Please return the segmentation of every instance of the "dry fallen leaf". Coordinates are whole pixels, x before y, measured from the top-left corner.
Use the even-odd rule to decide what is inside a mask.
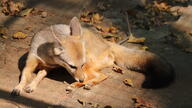
[[[100,32],[107,34],[107,33],[110,34],[108,33],[113,34],[119,33],[118,32],[118,28],[113,26],[109,27],[111,26],[101,25],[103,24],[97,25],[99,24],[95,25],[97,24],[92,25]]]
[[[9,38],[5,35],[0,36],[4,39],[5,39]]]
[[[80,19],[82,22],[86,22],[88,23],[92,20],[90,18],[84,17],[80,17]]]
[[[118,28],[113,26],[111,27],[110,27],[108,32],[115,34],[118,32]]]
[[[21,11],[19,15],[22,16],[29,16],[30,14],[34,9],[35,8],[30,8],[26,9],[22,11]]]
[[[121,37],[120,36],[109,33],[101,33],[102,37],[111,42],[115,42],[116,44],[117,41],[121,39]]]
[[[140,48],[143,50],[148,50],[150,48],[146,46],[144,46]]]
[[[13,38],[16,39],[23,39],[27,37],[27,34],[26,34],[22,32],[15,32],[17,33],[13,34]]]
[[[133,87],[133,83],[131,79],[125,79],[124,78],[123,83],[128,86]]]
[[[128,41],[128,42],[133,43],[144,43],[145,42],[145,38],[144,37],[136,38],[135,36],[131,35],[130,34]]]
[[[82,21],[90,24],[101,23],[102,19],[103,21],[103,16],[100,14],[96,12],[91,12],[87,10],[85,10],[81,13],[80,17],[80,21]]]
[[[92,15],[92,22],[96,23],[100,23],[103,18],[103,16],[102,16],[98,13],[96,13]]]
[[[154,4],[159,10],[164,11],[168,10],[170,7],[167,3],[163,2],[159,3],[156,1],[154,1]]]
[[[6,36],[8,32],[8,29],[5,27],[0,27],[0,37],[4,39],[7,39],[7,36]]]
[[[11,0],[4,0],[2,3],[2,12],[6,15],[18,15],[19,12],[23,9],[24,9],[25,5],[24,7],[24,2],[15,2]]]
[[[119,73],[123,74],[123,70],[119,67],[115,66],[111,69],[114,71],[118,73]]]
[[[153,28],[154,27],[163,25],[164,22],[172,20],[175,20],[175,18],[171,15],[170,10],[170,5],[168,5],[168,4],[165,0],[161,1],[163,0],[159,1],[155,1],[148,4],[143,8],[146,8],[142,10],[138,10],[135,12],[129,12],[128,10],[128,13],[130,17],[130,19],[129,19],[131,24],[133,28],[140,28],[149,30]],[[132,13],[134,14],[131,14]]]
[[[91,18],[92,12],[88,11],[89,10],[85,10],[81,13],[80,20],[80,21],[84,22],[89,23],[91,22]]]
[[[10,15],[18,15],[18,14],[24,7],[24,3],[22,2],[16,2],[10,1],[9,3],[9,7]]]
[[[104,24],[93,24],[93,25],[101,35],[101,36],[111,42],[118,42],[116,41],[120,40],[120,36],[118,34],[117,36],[118,30],[118,28],[113,26],[111,26]]]
[[[151,104],[147,102],[143,99],[139,97],[136,97],[132,98],[132,99],[134,103],[134,108],[157,108]]]
[[[94,25],[94,26],[98,31],[102,33],[102,32],[105,33],[109,31],[109,28],[101,25]]]
[[[104,33],[106,32],[102,33],[101,34],[103,38],[112,38],[113,37],[117,38],[119,36],[109,33]]]
[[[81,17],[87,17],[90,13],[91,15],[91,12],[87,10],[85,10],[81,13]]]

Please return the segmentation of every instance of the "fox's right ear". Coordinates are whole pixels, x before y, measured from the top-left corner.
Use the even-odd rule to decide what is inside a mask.
[[[57,47],[53,49],[54,55],[59,55],[65,50],[61,47]]]
[[[73,17],[72,20],[71,19],[69,26],[70,24],[71,34],[72,35],[77,36],[81,36],[82,34],[82,28],[78,18],[77,17]]]

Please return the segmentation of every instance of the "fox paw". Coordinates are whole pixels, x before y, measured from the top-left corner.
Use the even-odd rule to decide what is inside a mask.
[[[12,90],[11,95],[12,96],[20,96],[21,92],[22,92],[23,88],[19,86],[17,86]]]
[[[85,84],[83,88],[86,90],[90,90],[93,85],[91,84]]]
[[[33,85],[29,85],[25,87],[25,91],[28,93],[30,93],[34,91],[36,87],[32,86]]]

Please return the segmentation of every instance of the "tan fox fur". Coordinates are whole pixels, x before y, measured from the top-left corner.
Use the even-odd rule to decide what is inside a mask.
[[[75,16],[71,21],[69,26],[67,25],[55,25],[44,29],[35,35],[33,39],[31,44],[31,48],[26,62],[26,65],[23,71],[20,83],[13,89],[12,94],[18,95],[25,89],[26,92],[32,92],[37,86],[41,79],[47,75],[47,70],[60,66],[66,68],[71,75],[75,78],[77,82],[73,83],[72,86],[79,87],[86,85],[92,86],[106,79],[108,77],[99,71],[103,69],[103,68],[115,65],[124,68],[137,71],[142,72],[148,76],[147,79],[150,79],[150,84],[154,84],[158,83],[163,85],[173,80],[173,71],[171,67],[167,62],[163,60],[158,56],[150,52],[141,50],[134,49],[130,49],[120,45],[105,40],[89,29],[83,28],[81,26],[78,19]],[[41,67],[38,73],[36,78],[27,86],[27,82],[30,78],[32,72],[39,67]]]

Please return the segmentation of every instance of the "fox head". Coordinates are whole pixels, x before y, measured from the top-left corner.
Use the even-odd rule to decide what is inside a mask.
[[[78,81],[83,82],[85,77],[84,72],[82,70],[83,65],[85,64],[86,58],[85,54],[85,49],[84,42],[82,38],[82,30],[81,25],[78,19],[79,18],[74,17],[71,21],[69,26],[71,31],[70,36],[66,36],[65,38],[60,40],[59,44],[55,44],[53,48],[53,52],[56,57],[56,62],[60,65],[66,68],[69,72],[74,78],[74,79]]]

